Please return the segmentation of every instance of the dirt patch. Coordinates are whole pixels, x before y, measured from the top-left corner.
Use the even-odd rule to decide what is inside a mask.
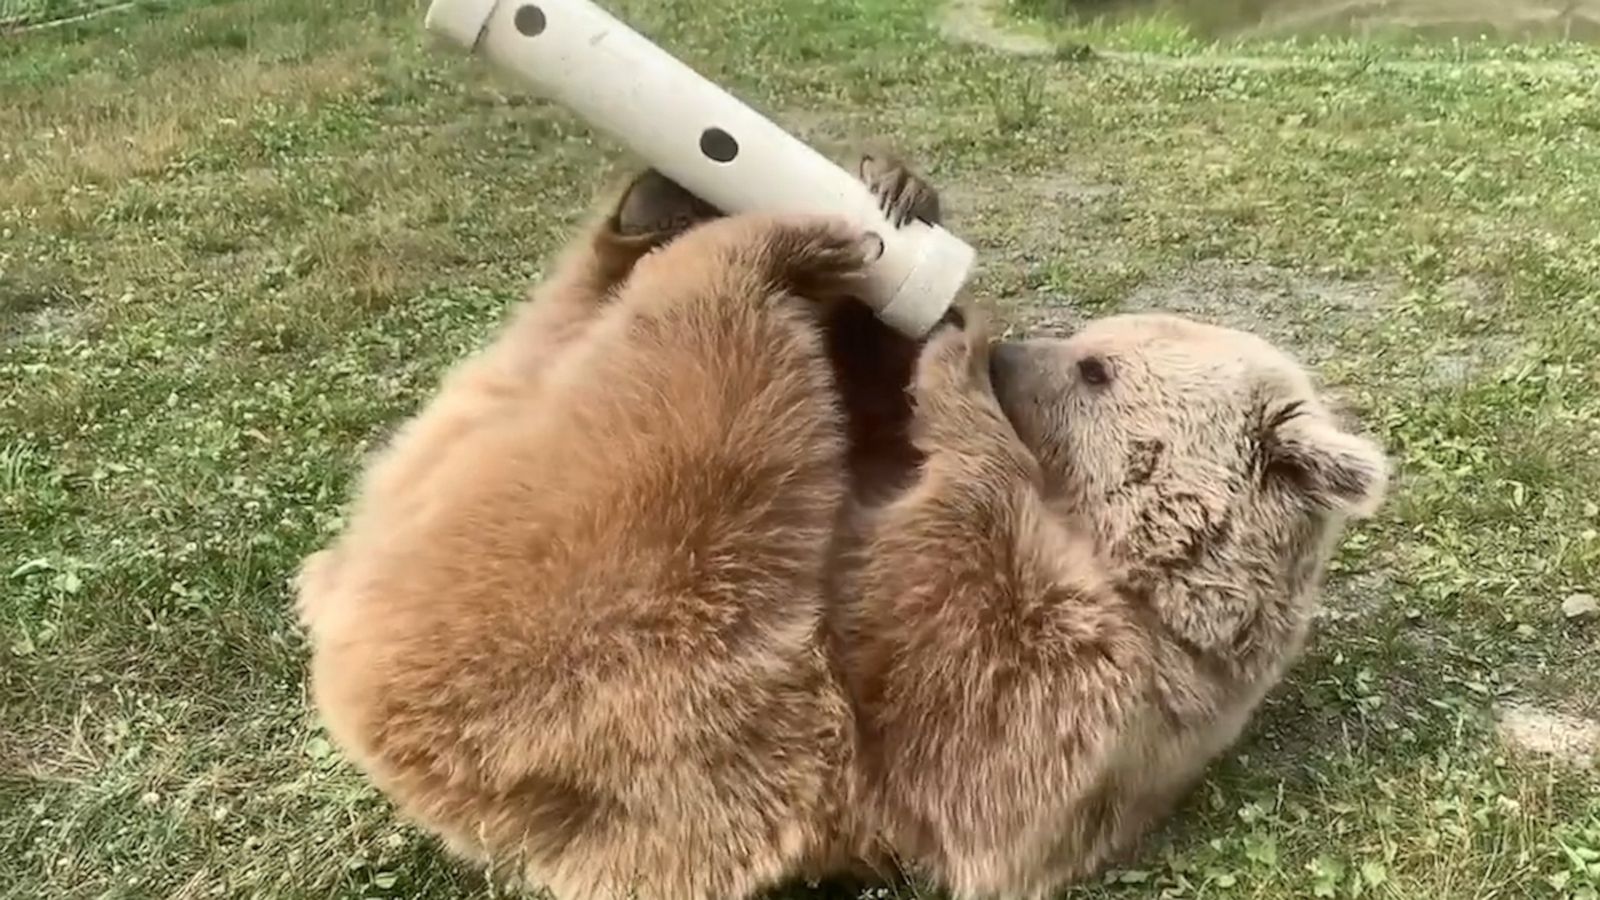
[[[1406,32],[1437,35],[1474,36],[1488,34],[1510,37],[1580,38],[1600,36],[1600,0],[1280,0],[1265,5],[1254,17],[1240,16],[1228,30],[1244,36],[1288,37],[1296,34]],[[1194,5],[1218,6],[1213,0],[1194,0]]]
[[[1527,704],[1508,704],[1498,711],[1497,732],[1502,742],[1519,752],[1548,758],[1557,762],[1585,769],[1592,768],[1600,761],[1600,722],[1549,710]]]
[[[1464,387],[1487,372],[1498,369],[1521,357],[1529,351],[1527,345],[1510,336],[1491,335],[1474,340],[1470,345],[1434,348],[1429,351],[1427,365],[1419,379],[1421,387],[1446,389]]]
[[[1102,240],[1091,223],[1119,200],[1117,187],[1061,172],[1046,175],[1010,176],[994,173],[979,181],[952,184],[943,193],[952,229],[974,244],[979,254],[974,287],[980,297],[993,301],[1007,322],[1026,333],[1059,333],[1077,328],[1089,316],[1112,312],[1168,312],[1252,332],[1291,350],[1312,366],[1328,360],[1342,343],[1346,329],[1369,324],[1400,297],[1399,284],[1380,280],[1346,281],[1260,264],[1218,260],[1204,261],[1153,279],[1123,257],[1116,240]],[[1093,313],[1086,312],[1074,293],[1077,275],[1087,273],[1098,283],[1088,289]],[[1067,278],[1039,276],[1066,255],[1084,270]]]
[[[887,137],[872,130],[870,113],[853,109],[833,108],[825,109],[791,106],[778,111],[772,118],[787,130],[841,166],[849,169],[870,144],[885,141]]]
[[[1358,321],[1375,316],[1395,299],[1399,292],[1396,284],[1378,281],[1347,281],[1324,278],[1259,264],[1204,261],[1157,282],[1136,289],[1122,305],[1123,311],[1169,312],[1258,334],[1274,343],[1291,349],[1312,365],[1327,360],[1338,346],[1341,333]]]
[[[1330,578],[1326,583],[1317,614],[1318,621],[1333,623],[1366,620],[1389,605],[1392,601],[1396,589],[1393,581],[1386,575],[1379,572],[1365,572],[1342,578]]]
[[[1007,323],[1025,332],[1063,333],[1080,325],[1084,317],[1071,294],[1043,283],[1035,275],[1051,260],[1066,252],[1090,252],[1111,268],[1117,265],[1115,246],[1098,242],[1091,248],[1084,248],[1084,223],[1092,219],[1095,210],[1117,194],[1114,187],[1060,172],[1046,175],[1009,175],[995,172],[981,180],[953,184],[942,193],[950,227],[978,250],[973,287],[976,296],[994,303]]]
[[[1052,53],[1054,48],[1050,41],[1042,37],[1022,31],[1004,22],[1002,4],[996,0],[951,0],[943,6],[939,21],[941,31],[949,38],[959,42],[980,45],[1000,52],[1018,55],[1044,55]]]
[[[1075,3],[1034,3],[1053,13],[1078,8],[1086,17],[1140,16],[1158,12],[1180,18],[1199,35],[1215,38],[1281,38],[1335,34],[1346,35],[1413,34],[1432,37],[1476,37],[1487,34],[1503,38],[1592,39],[1600,36],[1600,0],[1079,0]]]
[[[987,175],[983,180],[953,184],[942,190],[942,196],[953,225],[978,240],[987,239],[1038,246],[1048,246],[1056,243],[1062,223],[1070,216],[1083,217],[1084,210],[1117,193],[1113,186],[1086,181],[1067,173],[1020,176],[998,172]]]
[[[1479,334],[1468,339],[1442,338],[1429,348],[1424,365],[1416,374],[1417,386],[1422,389],[1450,389],[1463,387],[1484,375],[1521,360],[1529,351],[1529,345],[1513,336],[1504,334]],[[1462,277],[1449,282],[1440,288],[1441,298],[1448,304],[1485,308],[1500,302],[1493,286],[1476,278]]]
[[[82,308],[81,296],[82,286],[68,274],[60,271],[32,271],[25,269],[6,273],[0,280],[0,346],[67,331]]]
[[[1512,37],[1600,41],[1600,0],[1524,0],[1499,4],[1493,0],[1354,0],[1318,3],[1313,0],[1237,0],[1243,11],[1230,11],[1228,4],[1211,0],[1190,0],[1188,6],[1163,5],[1164,12],[1186,12],[1196,33],[1216,38],[1286,38],[1304,34],[1412,32],[1423,35],[1469,37],[1490,34]],[[947,39],[1022,57],[1056,54],[1062,49],[1047,38],[1023,29],[1008,17],[1002,0],[949,0],[938,9],[938,24]],[[1297,56],[1238,55],[1214,50],[1194,56],[1094,48],[1094,57],[1118,63],[1165,67],[1276,70],[1322,65]],[[1400,71],[1464,70],[1481,67],[1553,77],[1588,77],[1589,69],[1565,60],[1490,60],[1386,60],[1374,64],[1381,69]],[[1148,14],[1160,0],[1114,0],[1097,7],[1097,14]]]

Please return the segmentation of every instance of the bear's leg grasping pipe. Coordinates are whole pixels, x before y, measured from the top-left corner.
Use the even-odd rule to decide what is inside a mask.
[[[842,215],[882,238],[885,252],[869,269],[869,302],[883,321],[910,337],[923,337],[941,318],[970,274],[974,256],[972,247],[941,228],[914,221],[896,229],[884,216],[870,190],[857,179],[587,0],[432,0],[425,27],[511,72],[533,90],[568,108],[696,195],[727,212],[821,213]]]

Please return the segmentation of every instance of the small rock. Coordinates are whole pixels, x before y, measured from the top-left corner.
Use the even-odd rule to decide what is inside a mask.
[[[1562,611],[1566,618],[1573,621],[1586,621],[1600,617],[1600,603],[1595,596],[1585,593],[1574,593],[1565,598],[1562,604]]]

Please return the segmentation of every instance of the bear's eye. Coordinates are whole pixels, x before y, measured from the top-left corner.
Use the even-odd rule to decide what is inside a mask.
[[[1110,369],[1104,360],[1098,357],[1086,357],[1078,361],[1077,366],[1079,376],[1084,383],[1095,386],[1103,386],[1110,383],[1111,379]]]

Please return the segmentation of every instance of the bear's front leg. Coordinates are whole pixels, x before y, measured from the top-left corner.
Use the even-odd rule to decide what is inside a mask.
[[[853,493],[864,505],[876,505],[902,490],[920,463],[908,435],[911,412],[908,390],[922,342],[900,333],[883,323],[865,303],[840,304],[823,325],[848,428]],[[857,162],[857,174],[876,198],[885,216],[898,228],[916,219],[934,226],[942,221],[939,192],[901,158],[885,148],[872,147]]]
[[[962,483],[961,490],[991,494],[996,503],[1014,503],[1023,493],[1032,494],[1038,479],[1038,465],[1005,416],[994,393],[990,373],[991,343],[985,323],[976,318],[964,325],[947,326],[932,337],[920,355],[912,383],[913,404],[912,439],[920,451],[928,457],[926,477],[979,479]]]
[[[499,343],[514,362],[511,371],[525,377],[539,373],[559,351],[588,328],[603,306],[629,278],[640,259],[698,224],[721,216],[720,211],[652,168],[635,174],[622,189],[611,191],[601,205],[605,212],[595,217],[560,255],[548,277],[529,292],[528,303],[520,310]]]
[[[596,206],[601,209],[560,254],[547,277],[534,288],[491,344],[451,369],[430,405],[402,427],[363,475],[363,493],[378,516],[393,518],[415,508],[413,498],[427,495],[433,474],[454,448],[475,431],[538,406],[539,389],[547,373],[583,342],[609,301],[631,275],[639,260],[700,222],[719,216],[720,212],[653,169],[635,175],[623,188],[611,192]],[[337,578],[336,556],[329,551],[308,561],[303,576],[311,584]]]
[[[1038,465],[1001,410],[989,380],[989,340],[981,324],[937,332],[922,352],[913,383],[913,439],[926,458],[913,487],[883,509],[871,527],[844,634],[846,670],[863,726],[862,789],[896,854],[961,897],[1042,897],[1097,863],[1099,818],[1116,813],[1102,786],[1123,738],[1143,714],[1142,680],[1150,652],[1143,635],[1099,568],[1092,542],[1055,517],[1040,494]]]

